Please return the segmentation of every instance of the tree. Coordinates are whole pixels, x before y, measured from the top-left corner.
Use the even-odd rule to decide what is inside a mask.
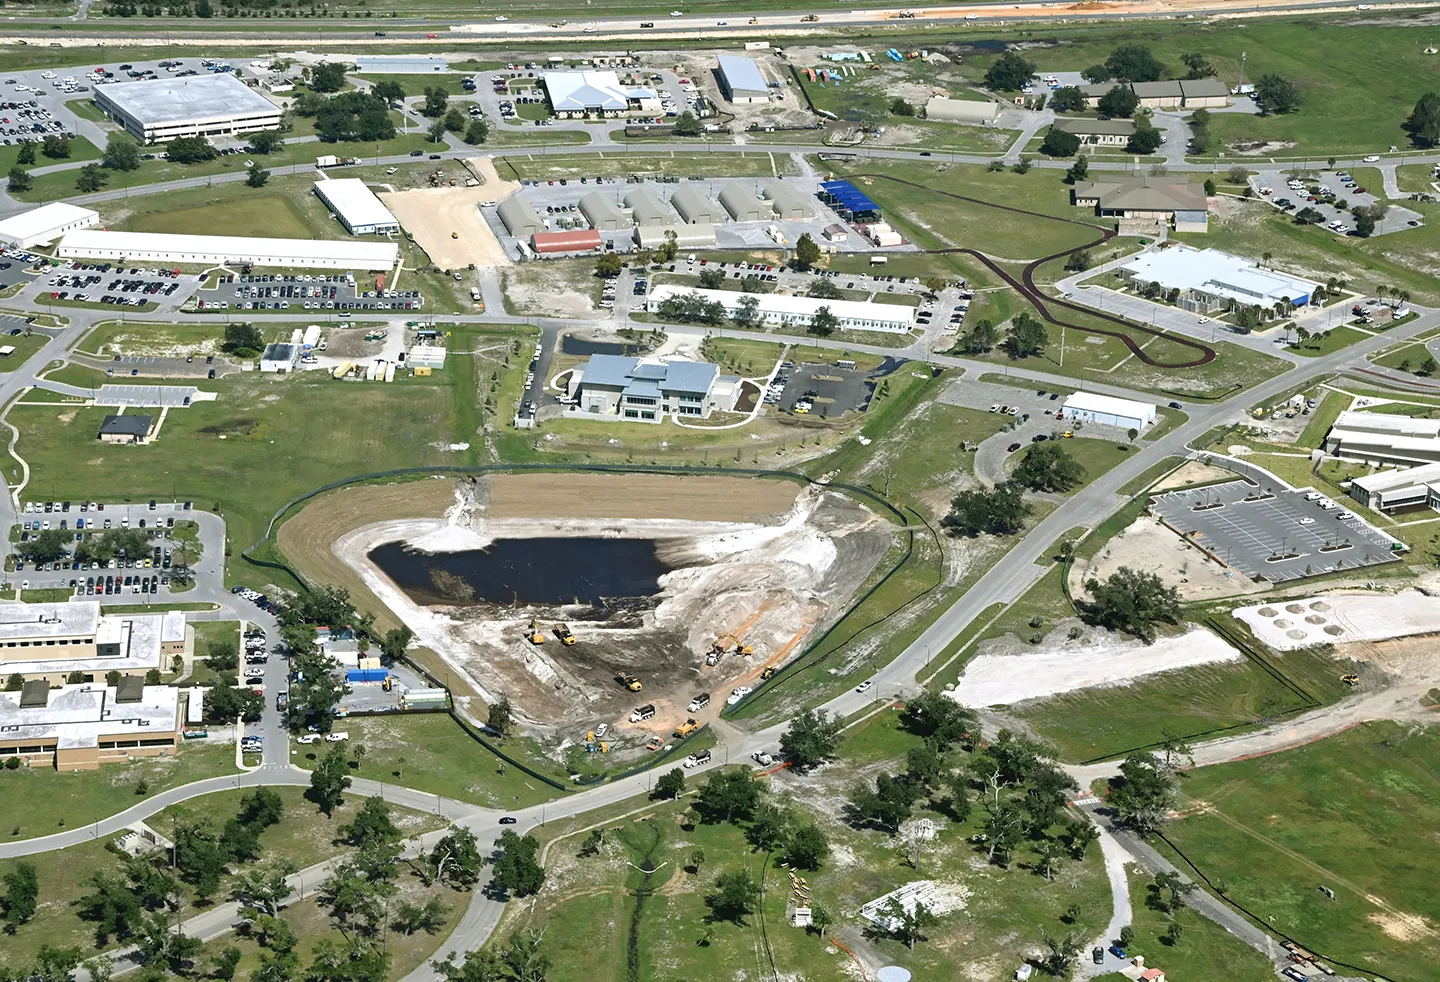
[[[1206,178],[1203,185],[1205,196],[1210,197],[1214,196],[1217,192],[1217,186],[1214,180],[1210,178]]]
[[[28,166],[33,166],[36,162],[36,146],[34,141],[30,140],[22,140],[17,156],[17,164]]]
[[[100,165],[93,163],[87,163],[78,172],[75,184],[77,190],[87,193],[98,191],[104,187],[108,180],[109,175]]]
[[[247,187],[258,189],[264,187],[267,183],[272,173],[267,169],[257,166],[250,169],[246,180]]]
[[[910,815],[915,803],[922,797],[922,791],[910,781],[883,772],[875,780],[873,786],[862,783],[853,786],[848,793],[843,812],[847,821],[858,826],[872,826],[894,834]]]
[[[1424,147],[1432,147],[1440,145],[1440,95],[1433,91],[1427,91],[1420,97],[1403,126],[1410,134],[1413,141],[1418,145]]]
[[[757,850],[769,852],[775,849],[788,834],[792,821],[790,811],[766,800],[760,804],[752,818],[749,826],[746,830],[746,838]]]
[[[892,897],[880,909],[878,913],[882,915],[887,932],[891,936],[905,944],[913,951],[917,943],[926,939],[925,930],[938,922],[938,917],[921,901],[917,899],[912,906],[908,907]]]
[[[807,285],[806,294],[809,298],[830,300],[843,299],[839,288],[831,279],[822,277],[815,277]]]
[[[426,857],[426,875],[430,882],[448,883],[456,889],[470,889],[477,883],[485,860],[479,850],[478,842],[473,832],[463,827],[452,826],[448,833],[438,841]]]
[[[502,738],[507,735],[513,724],[513,713],[512,706],[507,696],[502,694],[498,700],[489,706],[487,718],[487,726]]]
[[[380,645],[382,655],[391,662],[400,660],[414,638],[414,633],[404,624],[389,631],[381,638]]]
[[[819,247],[814,241],[809,232],[802,234],[796,244],[792,264],[797,270],[806,271],[813,267],[818,261],[821,255]]]
[[[916,108],[909,102],[901,97],[897,97],[892,100],[889,109],[890,114],[905,117],[914,117],[916,114]]]
[[[1165,76],[1165,68],[1151,53],[1148,48],[1138,44],[1125,44],[1116,48],[1106,60],[1105,66],[1112,77],[1128,82],[1148,82],[1157,81]]]
[[[348,65],[337,62],[322,62],[310,68],[309,87],[316,92],[325,93],[338,92],[345,84],[345,76]]]
[[[1294,217],[1295,223],[1301,225],[1318,224],[1325,220],[1325,215],[1317,209],[1307,206],[1298,210]]]
[[[1168,924],[1164,939],[1165,943],[1172,948],[1177,947],[1183,934],[1183,927],[1178,921],[1172,921]]]
[[[463,138],[466,143],[472,145],[484,144],[488,139],[490,127],[488,121],[482,118],[475,118],[470,121],[467,127]]]
[[[1088,179],[1088,158],[1083,154],[1079,154],[1076,159],[1067,170],[1065,180],[1072,185]]]
[[[1359,237],[1366,238],[1370,237],[1374,232],[1376,225],[1376,221],[1372,214],[1367,210],[1363,210],[1355,214],[1355,223],[1354,230]]]
[[[419,111],[423,115],[430,118],[439,118],[446,113],[449,102],[448,91],[442,87],[427,87],[423,90],[424,102]]]
[[[701,288],[713,290],[721,289],[724,285],[727,278],[725,272],[717,268],[713,269],[702,269],[699,275],[699,284]]]
[[[253,152],[264,155],[283,149],[284,143],[283,138],[279,132],[274,130],[266,130],[249,134],[247,138]]]
[[[1181,54],[1182,63],[1186,66],[1187,73],[1186,78],[1192,80],[1204,79],[1216,75],[1214,68],[1203,55],[1196,53]]]
[[[4,916],[7,932],[14,934],[17,928],[30,921],[38,910],[39,883],[36,868],[32,863],[23,860],[17,862],[4,877],[5,895],[3,899]]]
[[[462,963],[456,964],[456,952],[450,952],[443,961],[438,959],[431,962],[432,968],[449,982],[505,982],[500,957],[493,949],[486,948],[471,951],[466,954]]]
[[[780,752],[796,772],[803,773],[833,758],[838,749],[842,724],[841,717],[832,716],[821,710],[806,710],[794,718],[780,740]]]
[[[30,190],[33,184],[33,180],[30,174],[19,166],[14,166],[9,172],[7,178],[7,190],[14,192],[24,192]]]
[[[676,799],[684,792],[685,784],[684,772],[678,768],[674,768],[662,775],[656,782],[651,795],[651,799]]]
[[[82,962],[82,953],[80,948],[76,946],[57,947],[46,944],[39,947],[35,963],[28,977],[28,982],[71,982],[73,970]],[[28,976],[17,974],[11,977],[18,981]]]
[[[688,108],[677,117],[672,127],[674,135],[682,137],[693,137],[700,136],[704,131],[704,126],[701,122]]]
[[[137,170],[141,164],[141,155],[138,142],[124,132],[113,132],[108,137],[101,161],[104,167],[111,170],[125,172]]]
[[[303,105],[304,97],[296,102],[296,112],[301,115],[314,115],[314,130],[322,142],[361,141],[379,141],[391,139],[395,134],[395,127],[390,115],[390,108],[386,101],[367,92],[352,91],[343,93],[328,100],[317,99],[313,105]]]
[[[829,926],[834,923],[834,918],[829,909],[819,904],[812,903],[811,912],[811,927],[818,935],[823,935]]]
[[[1059,938],[1052,937],[1042,927],[1042,941],[1050,952],[1045,960],[1045,970],[1053,976],[1059,977],[1067,974],[1082,950],[1083,938],[1076,932],[1072,931]]]
[[[1121,85],[1116,85],[1109,90],[1098,100],[1097,107],[1100,113],[1115,118],[1126,118],[1131,116],[1139,106],[1139,99],[1129,87]]]
[[[391,844],[399,842],[403,837],[401,830],[392,822],[390,805],[382,798],[372,797],[366,799],[365,803],[352,821],[339,827],[337,838],[347,845],[362,849],[375,844]]]
[[[1161,146],[1161,133],[1142,117],[1136,121],[1136,126],[1127,143],[1127,151],[1136,154],[1152,154]]]
[[[955,533],[972,537],[984,533],[1009,535],[1019,530],[1032,509],[1023,499],[1023,490],[1018,484],[1006,483],[989,490],[977,488],[962,490],[952,501],[951,510],[942,521],[943,525]]]
[[[1097,85],[1111,80],[1112,76],[1108,68],[1102,64],[1093,65],[1081,70],[1081,77],[1087,82],[1091,84]]]
[[[529,896],[537,892],[543,883],[546,874],[536,858],[540,843],[532,836],[521,837],[507,828],[496,842],[501,855],[495,860],[492,881],[501,891],[517,897]]]
[[[352,782],[348,774],[348,764],[344,750],[337,745],[328,750],[320,759],[311,774],[309,795],[327,817],[332,815],[335,807],[342,803],[344,791],[350,787]]]
[[[689,855],[689,865],[697,875],[706,858],[702,847],[696,846],[691,851]]]
[[[108,945],[111,939],[125,940],[131,937],[138,926],[142,910],[140,899],[118,876],[108,872],[98,872],[91,875],[89,882],[92,892],[79,900],[76,905],[79,917],[95,923],[95,938],[97,947]]]
[[[1174,775],[1160,763],[1152,753],[1142,752],[1128,756],[1120,767],[1121,777],[1110,779],[1110,792],[1109,801],[1124,825],[1142,835],[1146,835],[1158,829],[1166,822],[1177,795]]]
[[[1256,82],[1254,96],[1265,114],[1286,114],[1298,109],[1302,101],[1302,94],[1299,88],[1293,81],[1276,74],[1266,74]]]
[[[397,80],[387,79],[373,84],[370,90],[372,94],[391,103],[401,102],[405,97],[406,93],[401,83]]]
[[[450,107],[446,112],[443,118],[447,131],[458,133],[465,129],[467,121],[466,116],[458,107]]]
[[[807,326],[807,332],[822,337],[829,337],[839,328],[839,321],[828,305],[822,305],[814,311]]]
[[[518,933],[511,936],[501,957],[510,982],[546,982],[550,967],[550,960],[541,947],[544,931],[533,931]]]
[[[747,868],[725,870],[717,879],[714,891],[704,899],[710,910],[712,919],[730,921],[743,927],[745,915],[752,911],[759,897],[760,889]]]
[[[1166,587],[1156,574],[1121,566],[1103,582],[1092,577],[1084,583],[1092,598],[1091,608],[1095,622],[1109,629],[1132,633],[1149,643],[1154,640],[1157,622],[1176,623],[1181,615],[1177,591],[1174,587]]]
[[[166,146],[167,159],[173,163],[187,164],[203,162],[215,159],[219,154],[204,137],[195,136],[193,137],[178,137],[170,141]]]
[[[728,822],[748,818],[753,814],[760,801],[760,786],[748,771],[730,771],[712,774],[699,792],[697,803],[711,820]]]
[[[1052,441],[1032,444],[1012,473],[1012,480],[1032,490],[1052,492],[1069,490],[1083,479],[1086,472],[1084,466],[1067,452],[1059,442]]]
[[[1185,906],[1187,897],[1196,890],[1196,885],[1174,871],[1163,871],[1156,874],[1152,882],[1147,889],[1147,906],[1173,917],[1181,909]]]
[[[394,923],[397,929],[407,936],[413,935],[416,931],[423,931],[429,934],[437,933],[444,925],[450,908],[437,898],[432,898],[423,905],[405,901],[398,906],[394,919]]]
[[[443,142],[446,131],[446,127],[443,120],[437,119],[430,124],[426,131],[426,137],[429,142],[434,143],[439,143]]]
[[[66,134],[51,134],[44,137],[41,152],[46,156],[52,159],[64,159],[71,156],[71,140]]]
[[[1080,111],[1086,108],[1086,99],[1081,89],[1077,86],[1063,86],[1052,93],[1049,105],[1052,110],[1061,112]]]
[[[1041,152],[1052,157],[1068,157],[1073,156],[1078,152],[1081,145],[1080,137],[1052,125],[1040,147]]]
[[[942,751],[978,732],[978,718],[974,712],[936,691],[924,690],[908,701],[901,719],[906,729],[922,738]]]
[[[217,952],[207,974],[212,979],[222,982],[232,982],[243,955],[239,948],[229,945]]]
[[[1088,270],[1092,264],[1092,257],[1090,251],[1082,248],[1072,252],[1066,261],[1065,268],[1067,271],[1078,272]]]
[[[990,66],[985,75],[984,82],[986,88],[998,91],[1018,91],[1035,75],[1035,66],[1016,52],[1006,51]]]
[[[68,546],[73,540],[73,533],[52,529],[32,534],[29,540],[17,544],[14,551],[19,558],[29,563],[50,563],[68,555]]]
[[[759,297],[748,293],[738,299],[732,319],[741,326],[752,326],[759,321]]]
[[[961,343],[961,351],[966,354],[981,354],[990,352],[999,341],[999,331],[989,319],[981,319],[975,325],[965,336]]]
[[[607,252],[596,259],[595,273],[597,277],[609,279],[618,276],[624,267],[624,259],[619,253]]]
[[[296,865],[288,860],[280,859],[239,869],[231,889],[231,899],[241,905],[242,909],[275,916],[279,914],[281,904],[292,892],[285,879],[297,871]]]
[[[222,345],[222,350],[242,358],[258,357],[265,345],[264,336],[260,329],[250,323],[235,323],[226,325]]]
[[[1043,323],[1027,312],[1023,311],[1012,319],[1005,339],[1001,346],[1012,359],[1021,359],[1034,355],[1043,355],[1048,341],[1048,334]]]
[[[174,923],[169,912],[161,911],[143,917],[137,945],[145,966],[164,966],[173,973],[180,974],[202,949],[204,943],[202,939],[184,934],[179,925]]]
[[[785,836],[783,849],[786,860],[793,866],[806,870],[817,870],[831,852],[828,840],[823,831],[811,821],[803,824],[793,825]]]

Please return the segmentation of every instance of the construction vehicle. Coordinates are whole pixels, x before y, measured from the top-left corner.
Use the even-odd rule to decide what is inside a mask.
[[[753,17],[747,22],[751,25],[754,25],[759,23],[758,17]]]
[[[382,682],[382,690],[386,692],[392,691],[395,677],[388,674]]]
[[[703,693],[692,698],[687,707],[687,711],[692,713],[697,712],[705,708],[710,704],[711,698],[708,693]]]
[[[760,677],[762,681],[767,680],[774,676],[777,670],[774,666],[767,666],[762,671]]]
[[[562,623],[555,626],[555,633],[563,645],[568,646],[574,646],[577,640],[566,624]]]
[[[633,675],[628,673],[622,673],[615,676],[616,682],[631,691],[640,691],[643,687],[641,681]]]
[[[724,654],[733,651],[738,654],[746,656],[753,655],[754,651],[752,646],[742,644],[734,634],[727,634],[718,638],[712,645],[706,659],[706,666],[714,666]]]
[[[676,728],[674,732],[675,737],[679,739],[684,739],[700,728],[700,724],[695,718],[688,718],[685,722]]]
[[[532,619],[529,624],[527,639],[533,644],[538,646],[544,643],[546,638],[542,631],[540,630],[536,621]]]
[[[655,736],[646,744],[645,749],[652,752],[658,750],[663,744],[662,740],[659,736]]]
[[[1353,687],[1358,685],[1360,680],[1358,674],[1349,673],[1341,676],[1340,680],[1345,684]]]
[[[802,16],[801,21],[803,23],[813,23],[819,21],[819,17],[813,13]]]
[[[648,704],[634,709],[628,718],[631,723],[636,723],[648,720],[652,718],[656,715],[656,707],[652,704]]]

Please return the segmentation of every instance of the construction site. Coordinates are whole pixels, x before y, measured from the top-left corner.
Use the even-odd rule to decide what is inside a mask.
[[[489,701],[508,696],[519,719],[551,749],[561,751],[595,731],[607,735],[593,749],[635,757],[714,719],[739,690],[752,688],[801,650],[814,631],[838,618],[893,542],[891,525],[845,495],[778,481],[733,478],[566,474],[494,476],[459,482],[454,501],[441,517],[380,522],[349,531],[333,543],[334,555],[354,570],[372,594]]]

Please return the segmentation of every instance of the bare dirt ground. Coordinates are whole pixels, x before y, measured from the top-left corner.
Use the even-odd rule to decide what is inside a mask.
[[[771,489],[767,483],[722,478],[714,491],[670,478],[603,477],[578,488],[569,475],[465,482],[445,517],[354,523],[331,544],[331,553],[456,672],[465,674],[488,700],[503,692],[551,746],[561,746],[598,722],[611,724],[611,752],[637,753],[652,734],[666,735],[686,716],[685,705],[698,692],[710,693],[713,703],[701,718],[715,717],[732,687],[757,677],[763,665],[787,658],[814,628],[835,617],[889,548],[893,531],[884,521],[841,495],[815,490]],[[402,540],[424,553],[480,549],[500,538],[545,538],[559,535],[656,539],[658,556],[670,567],[655,598],[597,609],[586,605],[518,607],[457,603],[423,605],[398,589],[367,557],[383,542]],[[714,668],[703,667],[704,655],[718,635],[736,633],[755,649],[753,656],[728,655]],[[532,644],[524,637],[533,618],[546,629],[567,622],[579,640],[576,645]],[[598,506],[595,517],[579,517],[575,507],[586,508],[607,493],[632,499],[627,506]],[[657,716],[641,726],[627,723],[630,708],[654,702]],[[621,671],[640,676],[645,689],[633,694],[614,682]]]
[[[1271,584],[1257,583],[1214,562],[1151,516],[1141,516],[1107,544],[1102,550],[1089,560],[1077,560],[1072,566],[1069,578],[1070,589],[1077,598],[1088,596],[1083,584],[1092,577],[1103,580],[1122,566],[1155,574],[1168,586],[1175,587],[1184,601],[1266,592]]]
[[[594,286],[594,265],[582,260],[578,263],[561,261],[525,264],[511,267],[504,272],[502,283],[512,314],[560,317],[597,317],[598,290]]]
[[[380,198],[435,264],[443,269],[462,268],[471,263],[480,266],[509,266],[510,262],[498,240],[481,215],[479,207],[482,203],[494,203],[518,189],[519,184],[501,180],[495,172],[490,158],[480,158],[470,165],[483,183],[475,187],[440,187],[381,193]]]
[[[1191,460],[1155,484],[1151,490],[1156,493],[1208,482],[1233,478],[1233,472],[1211,465]]]
[[[513,518],[564,518],[587,519],[664,517],[683,520],[729,522],[772,522],[782,519],[792,508],[800,486],[784,481],[718,477],[676,477],[647,475],[574,474],[498,475],[490,478],[488,516],[491,520]]]

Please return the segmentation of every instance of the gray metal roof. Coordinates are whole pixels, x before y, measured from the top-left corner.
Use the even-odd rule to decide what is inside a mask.
[[[96,94],[141,124],[150,125],[279,112],[276,105],[228,72],[203,75],[109,84],[99,88]]]
[[[732,92],[768,94],[768,86],[755,61],[749,58],[721,53],[718,57],[719,69],[726,84]]]
[[[119,415],[107,415],[102,422],[99,432],[101,436],[110,435],[133,436],[144,437],[149,433],[154,421],[154,417],[146,415],[123,414]]]
[[[630,221],[617,204],[604,194],[597,191],[592,191],[580,198],[579,207],[593,228],[613,230],[629,226]]]
[[[636,358],[607,354],[597,354],[592,356],[583,368],[582,385],[601,385],[623,387],[630,381],[632,372],[637,362]]]
[[[738,221],[758,220],[742,216],[756,215],[762,220],[773,216],[773,208],[769,202],[761,200],[741,184],[730,184],[720,192],[719,199],[731,217]]]
[[[664,392],[680,392],[707,393],[719,373],[714,364],[679,360],[666,363],[641,363],[636,358],[614,355],[596,354],[582,368],[581,386],[609,386],[623,389],[629,395],[658,395]]]
[[[720,206],[694,187],[679,188],[671,197],[670,203],[676,210],[687,224],[717,223],[725,221],[725,215]]]
[[[1136,96],[1142,98],[1181,97],[1181,83],[1173,80],[1166,81],[1144,82],[1133,82],[1131,87]]]
[[[1179,84],[1184,98],[1217,97],[1224,97],[1230,94],[1228,89],[1222,81],[1212,77],[1194,80],[1180,80]]]
[[[697,392],[702,393],[707,392],[718,374],[718,369],[714,364],[683,361],[673,361],[666,364],[667,372],[662,388],[669,391]]]
[[[1064,118],[1055,120],[1054,128],[1078,135],[1118,135],[1129,136],[1135,132],[1134,120],[1124,119],[1101,120],[1084,118]]]
[[[650,398],[658,398],[662,395],[660,387],[656,380],[644,378],[637,378],[629,383],[624,390],[624,396],[636,396]]]

